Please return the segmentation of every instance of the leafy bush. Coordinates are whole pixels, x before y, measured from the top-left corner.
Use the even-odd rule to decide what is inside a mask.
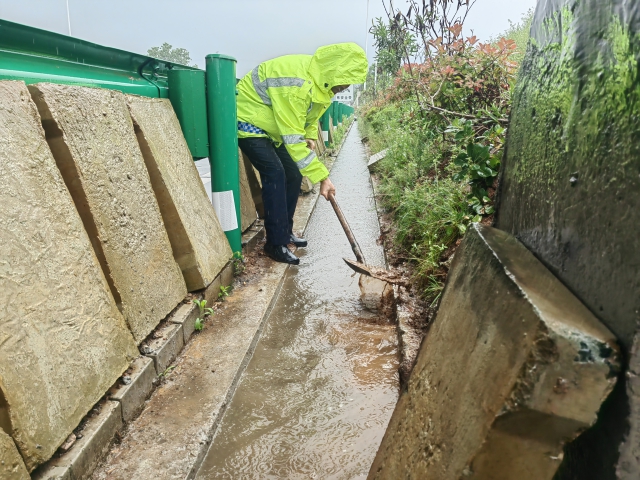
[[[425,0],[421,8],[415,1],[406,15],[390,6],[388,24],[378,20],[372,29],[377,45],[379,85],[388,87],[366,96],[367,102],[360,112],[362,134],[368,137],[373,152],[388,148],[387,157],[380,162],[379,171],[383,205],[393,213],[397,228],[396,244],[417,267],[416,272],[426,297],[432,300],[438,297],[446,271],[442,266],[469,224],[492,214],[496,179],[499,172],[508,120],[512,90],[518,65],[514,58],[519,46],[515,39],[504,37],[490,43],[480,43],[476,37],[462,38],[462,26],[466,13],[463,3],[444,0],[430,3]],[[395,71],[390,70],[398,62],[402,65]]]

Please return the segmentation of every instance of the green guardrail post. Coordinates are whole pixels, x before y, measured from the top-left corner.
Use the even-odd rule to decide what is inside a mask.
[[[242,250],[241,233],[239,171],[236,100],[236,58],[218,54],[206,55],[206,70],[207,104],[209,124],[209,156],[211,167],[212,193],[213,204],[223,229],[234,253]]]
[[[329,139],[330,117],[330,108],[325,111],[325,112],[321,117],[320,121],[321,125],[321,133],[325,146],[329,146]]]
[[[180,124],[192,156],[196,159],[209,157],[209,148],[207,118],[207,109],[205,87],[205,72],[200,70],[190,70],[178,68],[173,68],[168,72],[169,98]]]

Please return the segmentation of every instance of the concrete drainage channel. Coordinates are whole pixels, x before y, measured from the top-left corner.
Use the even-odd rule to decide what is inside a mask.
[[[260,337],[265,322],[282,286],[287,266],[262,259],[260,281],[246,286],[239,286],[238,290],[245,290],[240,296],[253,299],[250,305],[238,301],[239,295],[231,296],[210,325],[198,335],[193,335],[198,308],[190,299],[181,304],[159,325],[141,350],[143,355],[135,360],[127,371],[85,418],[70,439],[51,460],[32,473],[33,480],[71,480],[91,478],[109,479],[178,478],[193,478],[209,447],[210,442]],[[233,264],[229,263],[209,286],[195,298],[206,299],[209,305],[217,300],[220,288],[234,283]],[[305,229],[318,197],[317,191],[300,198],[295,220],[296,230]],[[263,225],[259,221],[242,236],[245,255],[255,249],[264,237]],[[188,372],[209,367],[210,378],[204,378],[202,384],[194,384]],[[171,372],[172,382],[157,381]],[[174,433],[181,428],[183,435]]]

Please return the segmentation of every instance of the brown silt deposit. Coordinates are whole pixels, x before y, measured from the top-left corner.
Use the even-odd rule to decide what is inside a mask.
[[[157,325],[186,296],[187,290],[181,271],[174,259],[171,246],[136,137],[124,94],[103,89],[47,84],[28,86],[41,114],[48,142],[85,225],[106,275],[111,282],[112,290],[137,343],[141,342]]]
[[[202,183],[192,157],[182,133],[180,125],[169,100],[165,99],[155,99],[130,95],[127,99],[137,136],[175,256],[184,276],[189,291],[199,290],[209,285],[223,268],[232,256],[231,249]]]
[[[29,471],[49,458],[138,353],[133,339],[122,316],[118,310],[84,227],[46,141],[38,112],[24,82],[0,82],[0,201],[3,210],[0,216],[0,312],[0,429],[11,434]]]

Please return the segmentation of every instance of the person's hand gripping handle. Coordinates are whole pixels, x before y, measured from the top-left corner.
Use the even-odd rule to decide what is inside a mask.
[[[336,194],[336,189],[335,187],[329,178],[327,178],[321,182],[320,187],[320,195],[324,197],[326,200],[330,201],[331,197]]]

